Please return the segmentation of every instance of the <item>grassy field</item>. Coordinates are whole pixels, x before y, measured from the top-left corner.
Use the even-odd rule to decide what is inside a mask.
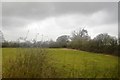
[[[97,78],[107,78],[105,77],[109,78],[118,77],[117,73],[118,69],[118,58],[114,56],[109,55],[92,53],[88,52],[75,50],[71,49],[60,48],[58,49],[45,49],[45,53],[47,53],[45,59],[46,57],[46,62],[50,64],[48,66],[45,70],[47,71],[43,71],[45,75],[46,72],[47,73],[51,74],[52,73],[53,74],[46,77],[54,77],[67,78]],[[40,53],[39,48],[37,49],[32,48],[30,52],[29,50],[31,49],[23,48],[25,49],[11,48],[4,48],[3,51],[3,73],[8,74],[8,71],[10,76],[10,71],[5,70],[8,69],[11,64],[10,63],[11,60],[13,60],[13,61],[19,58],[19,56],[16,56],[20,53],[24,54],[28,53],[27,54],[32,52],[32,54],[35,53],[39,54]],[[37,55],[34,59],[30,58],[31,63],[33,63],[34,64],[29,66],[35,66],[33,67],[29,67],[31,71],[32,69],[33,71],[34,75],[37,73],[43,74],[41,73],[43,72],[35,72],[34,68],[37,71],[38,67],[39,69],[41,65],[39,65],[41,57]],[[29,75],[25,76],[26,77],[35,77],[35,76]],[[20,65],[15,68],[19,69],[21,67]],[[4,77],[10,77],[8,76],[7,76],[3,74]],[[21,72],[23,72],[29,69],[26,69]],[[16,75],[19,72],[15,72]],[[31,61],[35,60],[34,63]],[[15,64],[13,65],[12,63],[13,67],[12,65],[13,68]],[[49,70],[52,69],[51,68],[55,70]],[[37,58],[39,60],[36,60]],[[44,68],[46,66],[45,64]],[[7,62],[8,64],[5,63]],[[49,67],[50,69],[48,69]],[[51,73],[49,73],[50,71]],[[19,75],[18,77],[20,77]],[[42,75],[41,77],[43,77]],[[47,76],[43,76],[45,77]]]
[[[2,77],[2,49],[0,47],[0,80]]]

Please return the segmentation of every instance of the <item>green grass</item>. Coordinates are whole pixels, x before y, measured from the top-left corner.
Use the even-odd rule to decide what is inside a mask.
[[[114,56],[99,54],[87,52],[75,50],[69,49],[48,49],[49,51],[47,52],[51,53],[52,56],[54,60],[53,61],[55,64],[56,68],[61,69],[59,70],[63,70],[63,74],[62,77],[66,76],[67,77],[106,77],[117,76],[117,69],[116,69],[118,62],[118,58]]]
[[[83,51],[81,51],[70,49],[58,48],[60,49],[44,49],[46,50],[48,54],[47,53],[47,58],[49,58],[50,59],[46,62],[50,63],[50,66],[54,67],[54,72],[57,72],[59,76],[55,76],[57,77],[64,78],[79,78],[77,77],[84,78],[102,78],[106,77],[108,78],[119,77],[117,76],[118,66],[117,68],[118,62],[118,57],[113,56],[109,55],[94,53],[87,52]],[[19,53],[20,52],[24,54],[25,53],[24,51],[24,47],[23,49],[11,48],[5,48],[1,50],[3,50],[3,69],[4,68],[6,66],[5,62],[11,60],[9,59],[13,59],[14,60]],[[33,53],[36,53],[35,49],[32,49]],[[4,70],[3,72],[7,73],[4,71],[6,70],[2,69]],[[8,64],[7,67],[9,67]],[[49,72],[48,70],[47,73]]]
[[[0,47],[0,80],[2,76],[2,49]]]
[[[54,78],[58,75],[57,74],[54,70],[55,70],[54,67],[51,66],[48,61],[49,61],[49,57],[47,57],[47,53],[46,50],[42,49],[32,48],[27,49],[29,48],[23,48],[25,49],[21,48],[17,49],[13,48],[15,49],[3,49],[3,78],[47,78],[51,77]]]

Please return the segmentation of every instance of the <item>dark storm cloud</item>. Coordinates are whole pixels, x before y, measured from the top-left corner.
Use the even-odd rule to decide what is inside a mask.
[[[83,14],[90,15],[98,11],[103,10],[107,11],[109,16],[108,20],[105,21],[108,23],[112,23],[116,22],[117,15],[116,13],[117,9],[117,5],[116,4],[118,3],[115,3],[111,2],[113,3],[107,2],[105,3],[101,2],[97,3],[99,2],[54,2],[56,3],[52,2],[3,2],[2,5],[3,21],[3,26],[4,28],[11,27],[17,27],[21,26],[21,27],[28,23],[30,22],[28,21],[35,20],[41,20],[51,16],[57,16],[65,14]]]

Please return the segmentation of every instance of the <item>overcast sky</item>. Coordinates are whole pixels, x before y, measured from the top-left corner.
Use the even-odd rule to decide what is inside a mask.
[[[29,31],[28,36],[28,40],[30,40],[34,38],[39,32],[38,39],[39,40],[41,40],[43,34],[43,39],[46,40],[52,39],[55,40],[58,36],[65,35],[71,35],[72,31],[77,30],[81,28],[84,28],[88,30],[88,34],[93,38],[94,37],[100,33],[107,33],[111,35],[112,36],[118,36],[118,3],[116,2],[3,2],[2,5],[2,29],[6,40],[16,40],[20,37],[24,37],[26,36],[28,31]]]

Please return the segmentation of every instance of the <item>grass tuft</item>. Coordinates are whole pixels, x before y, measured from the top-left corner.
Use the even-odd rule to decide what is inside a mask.
[[[57,72],[56,74],[54,67],[51,66],[48,61],[49,61],[49,58],[47,56],[47,52],[43,49],[36,49],[38,48],[32,49],[33,48],[29,49],[20,49],[20,47],[17,51],[17,55],[16,55],[15,59],[10,59],[10,58],[4,62],[5,67],[4,65],[3,76],[3,78],[51,78],[49,77],[53,78],[57,76]]]

